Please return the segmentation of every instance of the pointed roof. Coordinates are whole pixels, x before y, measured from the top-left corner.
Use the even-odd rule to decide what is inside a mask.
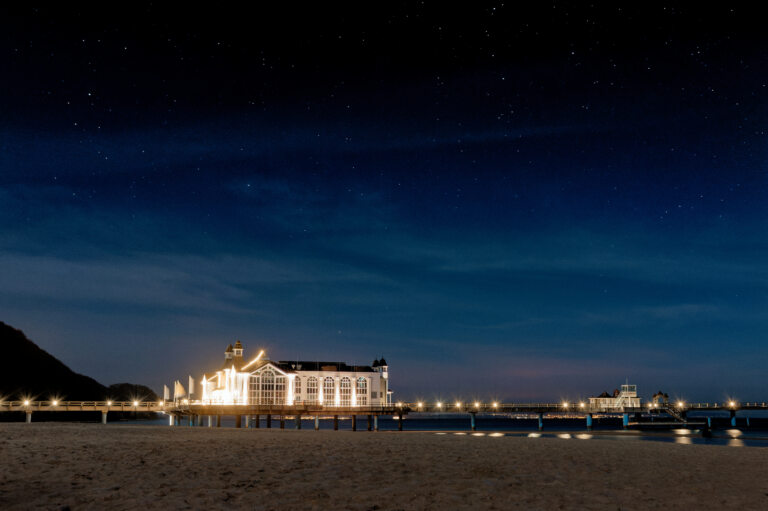
[[[238,349],[242,350],[243,348],[243,346],[240,340],[237,340],[234,346],[234,349]]]
[[[226,350],[225,349],[225,353],[228,353],[233,352],[233,348],[232,344],[229,344]]]

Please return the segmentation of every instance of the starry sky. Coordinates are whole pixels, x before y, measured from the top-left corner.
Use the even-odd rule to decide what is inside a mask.
[[[232,5],[204,11],[174,6],[1,7],[0,26],[0,316],[76,370],[108,384],[126,380],[155,387],[220,366],[226,344],[240,338],[251,353],[262,347],[273,360],[341,360],[360,364],[387,357],[396,399],[471,398],[518,400],[578,399],[614,388],[629,378],[646,398],[659,389],[686,400],[765,399],[768,358],[768,139],[768,45],[759,14],[744,7],[575,5],[562,2],[468,4],[455,9],[442,2],[392,2],[363,8],[358,5],[262,7],[247,13]]]

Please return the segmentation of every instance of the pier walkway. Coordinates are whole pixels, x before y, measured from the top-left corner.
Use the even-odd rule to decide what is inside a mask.
[[[267,427],[271,427],[272,417],[279,421],[280,427],[284,429],[286,420],[293,420],[297,429],[301,427],[301,418],[314,418],[318,430],[320,417],[332,417],[337,430],[339,417],[352,417],[352,430],[357,430],[357,416],[367,416],[367,430],[378,430],[378,417],[383,415],[392,416],[398,419],[398,429],[403,430],[403,417],[411,412],[423,414],[469,414],[471,430],[476,428],[475,418],[477,414],[523,415],[538,417],[539,429],[543,428],[543,417],[585,417],[587,429],[591,429],[594,416],[622,416],[624,428],[630,426],[630,417],[634,419],[634,424],[640,424],[643,416],[666,414],[676,423],[687,424],[689,412],[703,412],[707,425],[711,427],[711,417],[707,412],[729,412],[732,426],[736,426],[736,413],[740,411],[768,411],[768,402],[738,402],[734,401],[705,403],[649,403],[645,406],[614,408],[596,407],[584,402],[535,403],[467,402],[403,402],[382,406],[338,406],[304,403],[292,405],[229,405],[186,400],[170,401],[40,401],[25,400],[21,401],[0,401],[0,413],[21,412],[26,414],[26,422],[31,422],[34,412],[101,412],[102,423],[107,423],[108,412],[154,412],[168,415],[170,425],[183,424],[185,416],[189,425],[202,425],[203,417],[207,417],[209,427],[220,426],[222,416],[234,416],[237,427],[241,427],[244,417],[246,426],[252,423],[259,427],[261,416],[265,416]]]

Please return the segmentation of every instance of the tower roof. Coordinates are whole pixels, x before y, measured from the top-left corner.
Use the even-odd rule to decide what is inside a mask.
[[[233,352],[233,348],[232,343],[231,345],[230,343],[225,351],[226,353]]]
[[[234,346],[234,349],[241,349],[242,351],[243,347],[242,344],[240,340],[237,340]]]

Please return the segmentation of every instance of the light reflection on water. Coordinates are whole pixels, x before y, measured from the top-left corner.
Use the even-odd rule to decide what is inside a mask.
[[[748,447],[752,446],[763,447],[768,447],[768,440],[735,438],[737,430],[731,432],[727,431],[721,432],[735,436],[727,437],[721,436],[708,438],[700,437],[700,430],[694,430],[681,428],[676,430],[670,430],[668,434],[635,434],[624,432],[617,432],[618,434],[568,433],[546,433],[532,432],[524,434],[497,432],[488,433],[476,432],[470,434],[471,436],[480,437],[486,436],[491,437],[513,437],[548,438],[619,441],[646,441],[672,443],[680,445],[716,445],[738,447]],[[465,432],[453,432],[454,435],[467,436]],[[435,432],[435,434],[444,435],[444,432]]]
[[[742,436],[742,431],[737,429],[729,429],[724,432],[730,437],[734,438]]]

